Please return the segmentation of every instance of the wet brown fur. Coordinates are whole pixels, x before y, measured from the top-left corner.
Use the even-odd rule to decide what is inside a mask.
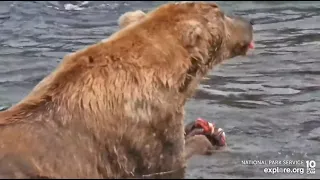
[[[194,135],[196,136],[192,136],[186,139],[185,145],[185,149],[186,159],[188,159],[195,155],[210,155],[214,152],[215,148],[210,142],[206,136],[202,135]]]
[[[93,45],[66,56],[56,70],[51,74],[32,92],[20,102],[6,111],[0,113],[0,178],[15,178],[45,177],[64,178],[116,178],[141,177],[141,175],[180,169],[185,166],[184,142],[184,106],[186,102],[193,94],[198,85],[200,80],[215,64],[239,54],[233,54],[230,40],[236,33],[231,34],[226,27],[222,14],[218,7],[212,3],[188,3],[184,4],[170,4],[164,5],[149,13],[145,19],[114,34],[105,41]],[[184,177],[180,172],[177,177]]]

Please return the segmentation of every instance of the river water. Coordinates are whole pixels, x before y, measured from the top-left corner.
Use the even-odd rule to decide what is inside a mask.
[[[226,131],[228,147],[224,152],[218,152],[211,156],[196,156],[190,160],[186,178],[320,178],[320,142],[320,32],[320,1],[298,1],[294,2],[284,1],[270,2],[264,1],[218,2],[222,9],[231,14],[242,15],[254,20],[256,50],[250,53],[249,57],[237,57],[215,68],[201,85],[195,97],[186,106],[187,116],[186,122],[190,122],[196,118],[201,117],[214,122]],[[139,9],[148,11],[165,2],[155,1],[112,2],[74,1],[51,1],[25,2],[13,1],[9,2],[1,1],[0,9],[0,107],[5,108],[19,101],[45,76],[53,70],[65,55],[106,38],[118,29],[117,24],[117,18],[124,12]],[[306,169],[301,173],[265,173],[263,168],[270,167],[288,168],[299,167],[306,168],[306,160],[315,160],[317,164],[315,175],[308,175]],[[263,165],[247,165],[248,160],[254,160],[267,163]],[[283,165],[270,165],[269,160],[280,160]],[[294,162],[303,161],[303,165],[287,165],[290,159]]]

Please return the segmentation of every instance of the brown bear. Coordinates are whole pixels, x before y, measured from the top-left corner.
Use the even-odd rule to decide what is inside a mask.
[[[32,92],[23,100],[7,110],[0,113],[0,178],[131,178],[148,177],[153,174],[179,178],[183,177],[185,168],[184,123],[184,106],[186,102],[193,94],[202,78],[215,65],[233,57],[246,54],[251,45],[253,32],[251,24],[240,18],[226,16],[215,3],[196,2],[192,3],[171,3],[163,5],[147,14],[145,18],[111,35],[108,39],[78,51],[65,57],[59,66],[35,89],[36,93]]]

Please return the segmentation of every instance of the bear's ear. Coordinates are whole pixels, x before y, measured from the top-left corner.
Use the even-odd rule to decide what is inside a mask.
[[[118,20],[118,24],[121,29],[127,27],[129,25],[139,21],[145,17],[146,15],[143,11],[139,10],[135,10],[137,11],[133,11],[127,12],[120,16]]]
[[[181,36],[183,36],[182,39],[185,46],[195,46],[201,37],[202,33],[203,35],[203,29],[202,31],[201,24],[199,22],[193,20],[185,22],[184,21],[184,26],[185,30],[181,32],[186,32]]]

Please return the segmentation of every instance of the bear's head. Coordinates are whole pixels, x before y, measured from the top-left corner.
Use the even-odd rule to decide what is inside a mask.
[[[242,55],[246,55],[249,49],[254,47],[253,38],[253,30],[252,23],[240,17],[229,17],[221,10],[217,4],[206,2],[185,2],[172,4],[167,5],[167,12],[174,12],[175,17],[173,19],[177,22],[177,26],[175,28],[177,32],[177,36],[181,35],[180,40],[183,41],[183,45],[199,60],[206,64],[216,64],[221,62],[221,61]],[[202,52],[198,50],[199,48],[203,50]],[[208,49],[208,52],[204,51]]]

